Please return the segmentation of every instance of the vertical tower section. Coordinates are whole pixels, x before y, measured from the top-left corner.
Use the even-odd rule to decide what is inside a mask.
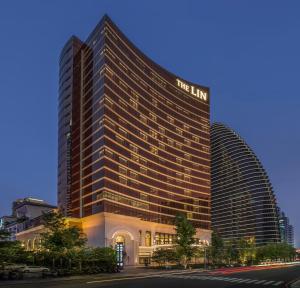
[[[258,158],[251,149],[238,134],[228,127],[221,123],[213,123],[211,131],[212,161],[212,223],[213,229],[218,231],[225,240],[232,240],[244,237],[254,238],[257,245],[263,245],[269,243],[279,242],[280,240],[276,199],[273,189],[267,174]]]
[[[72,36],[67,42],[63,48],[59,60],[59,87],[58,110],[58,173],[57,192],[58,206],[61,212],[65,215],[70,215],[71,204],[70,200],[71,192],[71,162],[72,130],[73,104],[74,96],[77,92],[77,82],[75,70],[76,70],[76,56],[81,48],[82,42],[77,37]]]
[[[74,63],[72,70],[71,116],[64,119],[64,123],[70,123],[65,132],[60,131],[61,142],[59,152],[61,158],[59,165],[66,164],[59,168],[59,197],[62,209],[67,206],[70,216],[84,218],[99,213],[119,214],[150,222],[173,225],[176,214],[184,213],[196,227],[209,231],[211,225],[210,140],[210,101],[209,88],[183,80],[155,63],[138,49],[119,29],[109,17],[105,16],[74,54]],[[71,138],[70,185],[64,184],[63,173],[68,161],[63,158],[67,151],[67,131]],[[63,199],[68,205],[64,206]]]

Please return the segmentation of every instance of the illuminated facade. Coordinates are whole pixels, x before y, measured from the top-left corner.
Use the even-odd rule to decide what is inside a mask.
[[[266,172],[259,160],[251,149],[240,136],[236,134],[233,130],[220,123],[212,124],[211,133],[212,165],[212,227],[219,232],[222,237],[226,240],[238,239],[242,237],[254,238],[257,245],[261,245],[274,242],[279,242],[280,238],[276,200],[272,187]]]
[[[123,238],[128,258],[128,264],[141,263],[143,258],[147,258],[156,244],[167,245],[172,243],[174,236],[173,220],[176,214],[184,212],[197,229],[197,236],[200,240],[210,241],[210,151],[209,92],[208,88],[194,84],[177,77],[153,62],[132,44],[107,16],[105,15],[85,42],[73,36],[66,44],[62,51],[60,60],[59,121],[58,195],[58,207],[68,216],[82,218],[83,226],[91,245],[117,245]]]

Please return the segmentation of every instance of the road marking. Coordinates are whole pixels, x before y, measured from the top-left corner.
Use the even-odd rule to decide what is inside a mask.
[[[275,281],[269,281],[263,284],[264,285],[268,285],[274,282]]]
[[[284,281],[280,281],[275,283],[274,282],[273,286],[279,286],[279,285],[284,283]]]
[[[255,283],[256,284],[261,284],[267,281],[268,280],[262,280]]]

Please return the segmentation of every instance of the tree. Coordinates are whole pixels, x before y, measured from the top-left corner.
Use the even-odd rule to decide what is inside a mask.
[[[85,244],[87,240],[85,236],[78,227],[73,226],[67,227],[65,220],[62,214],[54,212],[50,212],[43,215],[43,223],[47,231],[41,234],[42,238],[42,247],[47,250],[53,253],[58,254],[66,254],[70,250],[78,248],[82,248]]]
[[[223,240],[220,236],[217,231],[213,231],[212,234],[211,242],[210,253],[209,252],[213,264],[221,264],[224,258],[224,244]]]
[[[176,216],[175,220],[176,242],[176,248],[178,256],[181,261],[181,262],[185,269],[186,269],[188,263],[191,259],[195,253],[195,249],[193,245],[195,244],[195,240],[194,237],[196,233],[196,230],[192,223],[188,221],[185,215],[181,214],[180,214]]]
[[[153,252],[152,259],[153,262],[158,263],[159,266],[165,265],[168,263],[177,262],[178,260],[178,256],[175,250],[173,249],[158,249]]]
[[[8,230],[2,229],[0,231],[0,241],[5,241],[9,238],[10,234],[10,232],[6,231]]]

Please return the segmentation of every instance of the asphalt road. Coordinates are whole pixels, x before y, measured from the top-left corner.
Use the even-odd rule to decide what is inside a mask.
[[[34,281],[31,283],[0,283],[0,287],[23,288],[96,288],[104,287],[123,288],[158,288],[162,287],[167,288],[181,288],[185,287],[194,288],[223,288],[227,287],[234,288],[283,287],[288,287],[288,283],[300,277],[300,266],[294,266],[290,267],[285,267],[281,268],[241,272],[234,269],[229,269],[211,273],[190,271],[177,273],[171,272],[164,272],[166,273],[155,272],[150,275],[149,273],[114,276],[104,279],[100,277],[92,277],[64,280],[52,280],[40,282]]]

